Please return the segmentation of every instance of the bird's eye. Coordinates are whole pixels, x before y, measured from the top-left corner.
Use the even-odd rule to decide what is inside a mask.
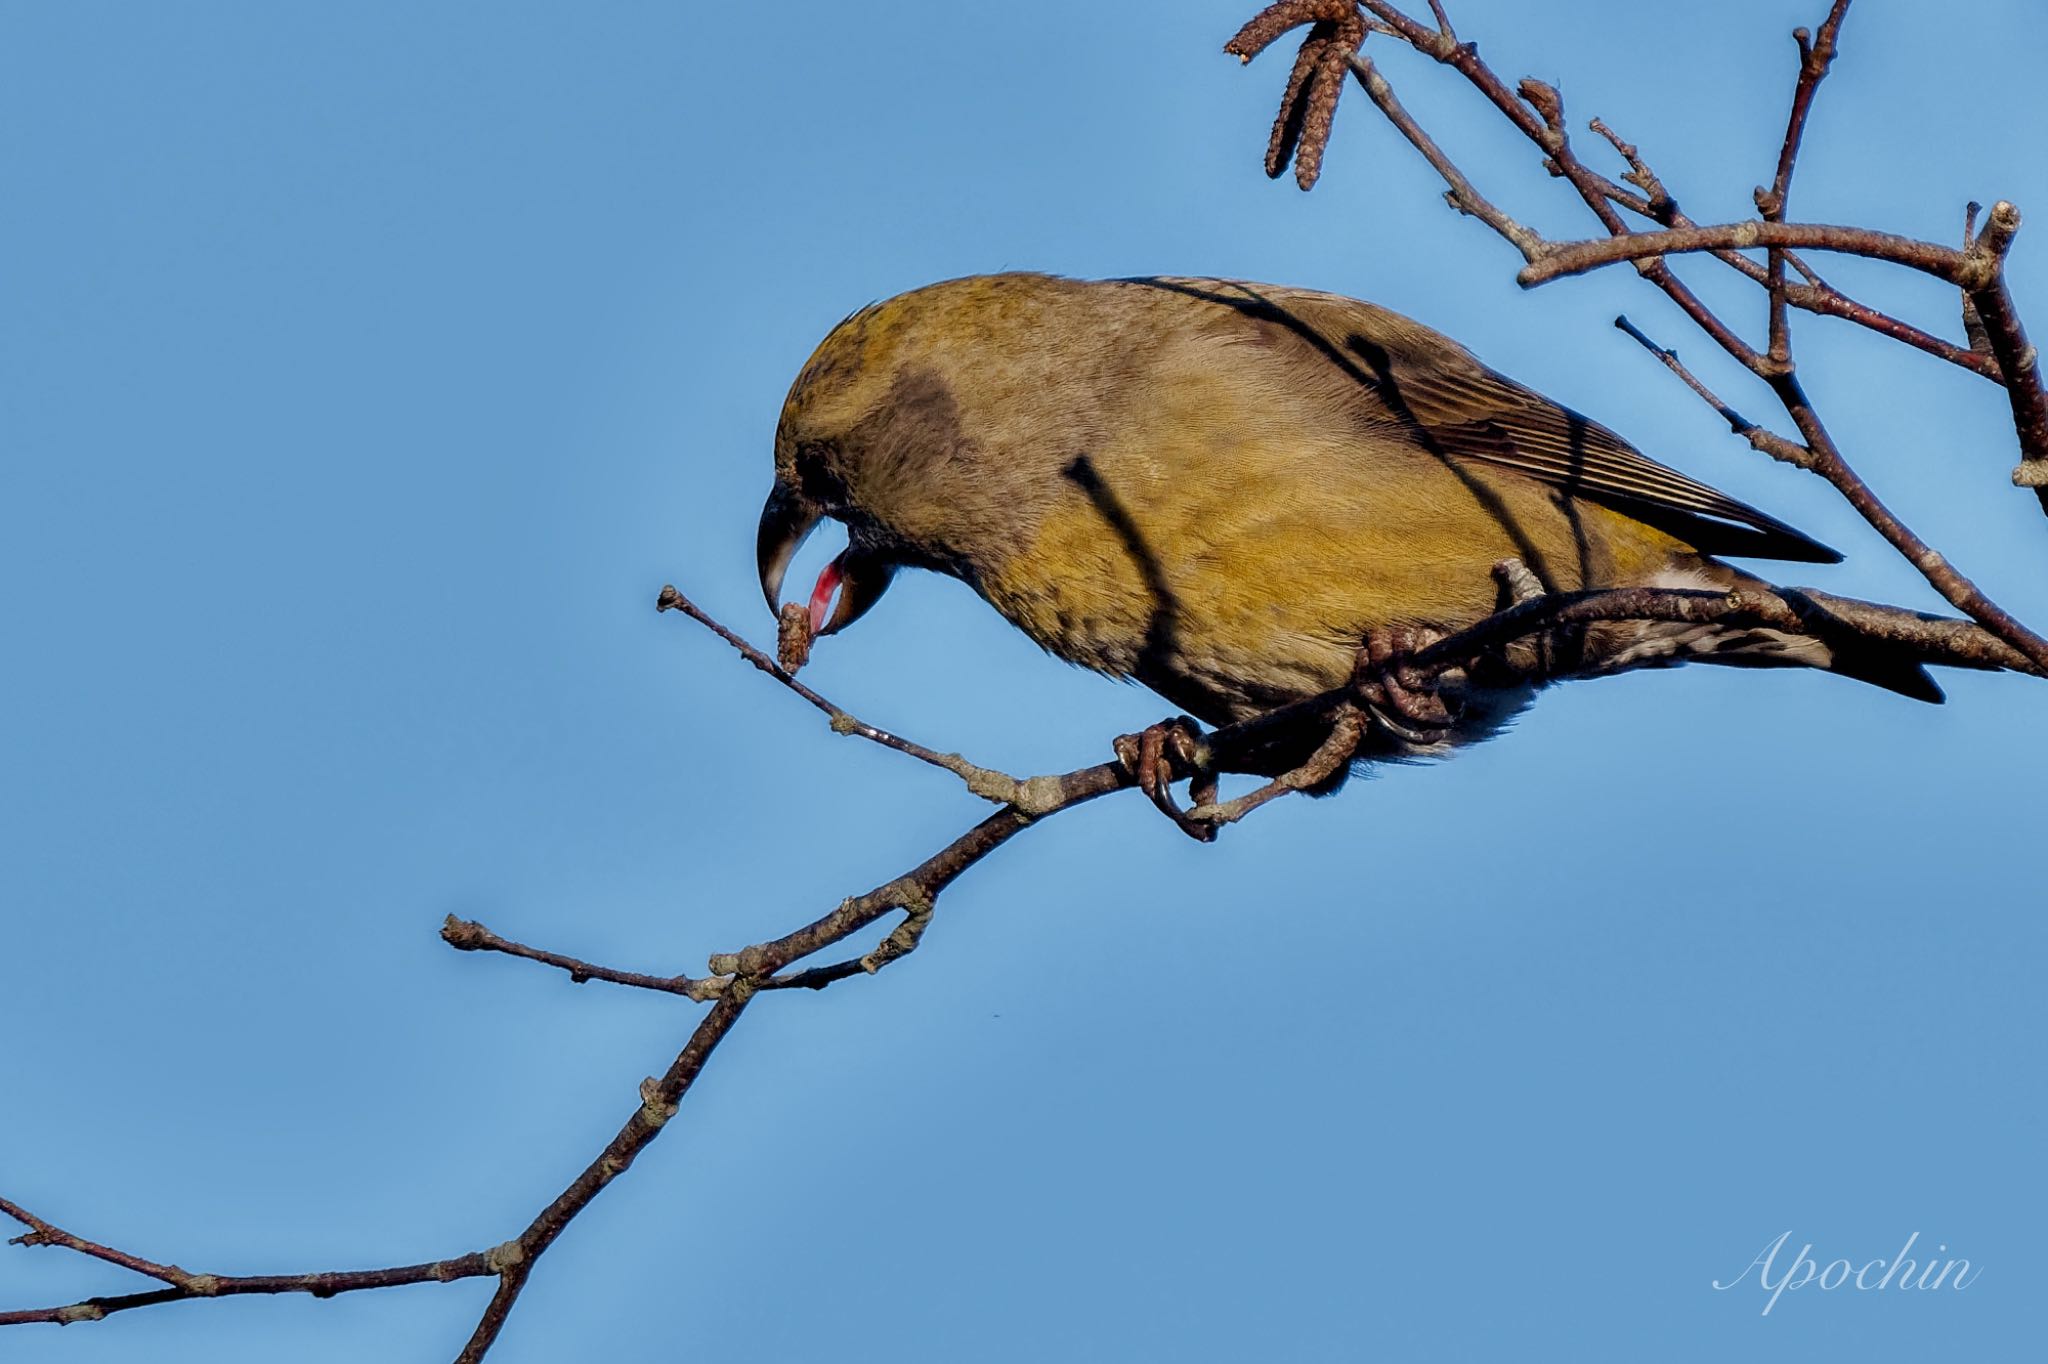
[[[844,481],[837,469],[832,447],[822,443],[807,443],[798,447],[794,463],[800,489],[810,500],[826,506],[840,506],[848,500]]]

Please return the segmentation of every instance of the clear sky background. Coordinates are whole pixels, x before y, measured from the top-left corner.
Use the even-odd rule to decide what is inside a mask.
[[[666,581],[765,640],[750,547],[782,394],[821,334],[857,305],[936,278],[997,269],[1231,275],[1353,292],[1433,323],[1498,366],[1849,553],[1793,580],[1932,607],[1933,596],[1820,483],[1756,457],[1609,322],[1623,307],[1760,419],[1770,404],[1626,270],[1522,294],[1508,248],[1442,206],[1433,177],[1352,89],[1319,191],[1266,182],[1257,165],[1288,53],[1243,70],[1219,52],[1250,1],[1128,4],[130,3],[6,1],[0,10],[0,560],[7,596],[0,730],[0,1192],[74,1229],[195,1270],[269,1273],[434,1259],[512,1236],[608,1139],[700,1010],[441,945],[444,913],[616,965],[667,972],[786,929],[912,864],[986,811],[944,776],[846,739],[653,598]],[[951,891],[921,953],[878,979],[761,1003],[727,1043],[678,1121],[548,1254],[493,1358],[931,1359],[2015,1359],[2042,1339],[2045,924],[2039,851],[2048,690],[2015,678],[1950,675],[1942,710],[1827,677],[1693,669],[1563,689],[1492,745],[1273,809],[1204,849],[1126,795],[1031,830]],[[2048,15],[2008,0],[1951,23],[1878,2],[1856,9],[1812,129],[1794,212],[1955,241],[1967,198],[2031,208],[2012,278],[2048,335],[2048,186],[2039,85]],[[1559,80],[1576,123],[1600,113],[1642,145],[1699,220],[1741,216],[1775,155],[1795,67],[1787,31],[1825,3],[1453,0],[1454,17],[1504,73]],[[911,576],[856,630],[821,647],[807,679],[865,718],[1017,772],[1082,766],[1167,707],[1044,657],[955,582]],[[2014,610],[2048,622],[2048,523],[2006,480],[2016,455],[2001,393],[1835,323],[1799,319],[1808,386],[1881,493]],[[0,1337],[9,1361],[437,1360],[453,1355],[489,1294],[483,1282],[350,1296],[190,1304]],[[1451,75],[1390,51],[1389,77],[1494,195],[1549,232],[1584,236],[1590,220]],[[1968,1291],[1906,1294],[1714,1292],[1786,1229],[1823,1259],[1888,1257],[1911,1232],[1981,1267]],[[55,1251],[0,1250],[0,1307],[64,1301],[138,1281]],[[1947,291],[1844,262],[1831,274],[1955,335]],[[1759,334],[1758,304],[1697,263],[1688,271]]]

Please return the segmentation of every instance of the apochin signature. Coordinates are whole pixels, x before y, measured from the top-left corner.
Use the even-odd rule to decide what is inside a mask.
[[[1927,1258],[1919,1261],[1909,1257],[1920,1237],[1917,1231],[1911,1233],[1895,1257],[1888,1259],[1872,1259],[1857,1265],[1846,1259],[1835,1259],[1822,1266],[1812,1258],[1813,1244],[1806,1243],[1773,1281],[1776,1262],[1792,1233],[1790,1228],[1765,1246],[1732,1280],[1712,1280],[1713,1289],[1727,1291],[1746,1281],[1754,1268],[1758,1287],[1770,1294],[1760,1314],[1768,1316],[1783,1292],[1813,1285],[1826,1292],[1848,1286],[1861,1291],[1963,1289],[1981,1273],[1968,1259]],[[1938,1254],[1949,1250],[1945,1243],[1935,1247]]]

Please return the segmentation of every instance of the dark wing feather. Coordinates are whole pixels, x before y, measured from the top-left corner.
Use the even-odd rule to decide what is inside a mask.
[[[1576,497],[1605,504],[1709,553],[1824,563],[1840,562],[1842,555],[1783,522],[1644,456],[1608,429],[1478,365],[1435,365],[1431,356],[1418,363],[1396,363],[1381,397],[1415,423],[1430,445],[1444,454],[1511,468]]]
[[[1576,497],[1608,506],[1708,553],[1822,563],[1840,562],[1842,555],[1779,520],[1646,457],[1610,430],[1490,370],[1449,338],[1390,310],[1339,295],[1232,281],[1160,277],[1122,282],[1162,289],[1226,306],[1244,318],[1292,332],[1356,381],[1356,398],[1365,421],[1403,425],[1421,445],[1442,457],[1474,460],[1514,470]]]

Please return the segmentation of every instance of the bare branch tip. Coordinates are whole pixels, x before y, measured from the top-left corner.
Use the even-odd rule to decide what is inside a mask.
[[[483,949],[491,935],[480,923],[459,918],[451,913],[445,917],[439,936],[454,949],[467,951]]]

